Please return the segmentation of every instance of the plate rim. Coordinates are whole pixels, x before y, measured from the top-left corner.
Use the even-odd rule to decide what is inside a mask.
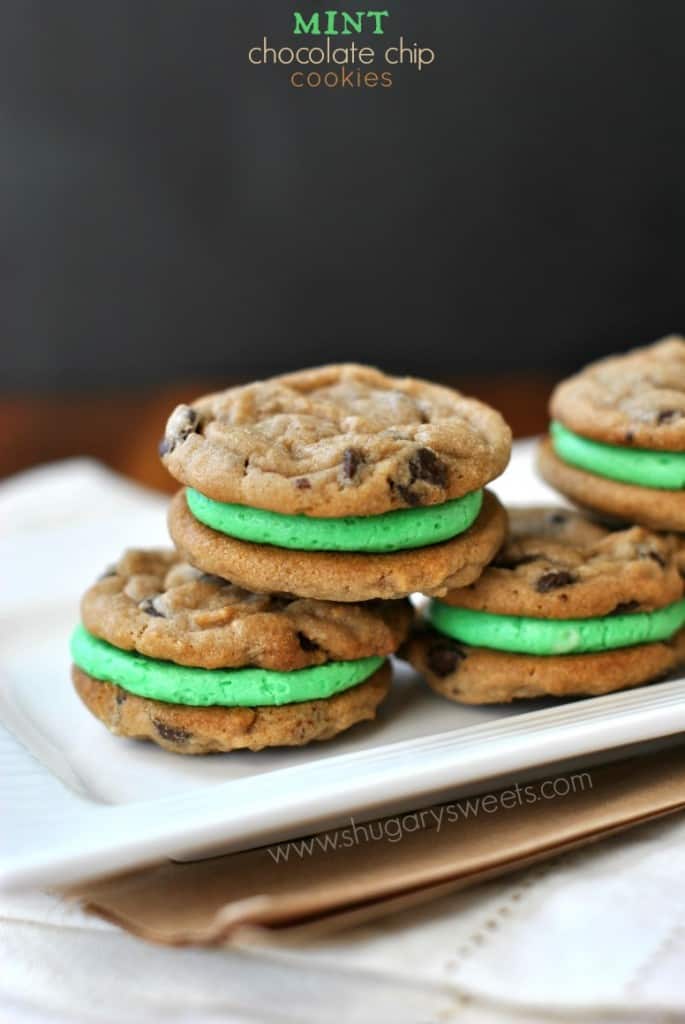
[[[122,804],[101,804],[69,788],[20,741],[0,715],[0,799],[14,827],[16,842],[0,846],[0,888],[10,889],[41,884],[67,884],[177,856],[199,856],[217,843],[234,850],[259,846],[316,830],[316,822],[337,815],[354,815],[398,801],[420,801],[432,793],[475,784],[487,779],[685,731],[685,677],[521,713],[517,715],[322,758],[170,795]],[[51,826],[51,848],[33,849],[30,841],[39,807],[43,826]]]

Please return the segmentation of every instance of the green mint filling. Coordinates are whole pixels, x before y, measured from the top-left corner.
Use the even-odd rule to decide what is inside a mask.
[[[187,488],[186,496],[189,509],[195,518],[212,529],[241,540],[306,551],[389,552],[419,548],[448,540],[467,530],[475,521],[482,507],[483,491],[478,490],[439,505],[402,509],[373,516],[350,516],[338,518],[326,518],[284,514],[242,505],[218,502],[191,488]]]
[[[172,662],[149,658],[134,651],[124,651],[89,633],[82,625],[78,625],[72,634],[70,646],[74,663],[93,678],[116,684],[135,695],[170,703],[201,707],[210,706],[242,707],[273,706],[332,697],[368,679],[383,664],[383,657],[370,657],[344,662],[332,662],[287,672],[252,667],[217,669],[207,669],[177,665]]]
[[[591,473],[621,482],[658,489],[679,490],[685,488],[685,452],[656,451],[611,445],[588,439],[574,433],[557,421],[550,423],[550,436],[554,450],[562,461]]]
[[[448,605],[438,600],[433,600],[429,606],[428,619],[438,631],[470,646],[490,648],[515,653],[547,656],[598,652],[670,639],[685,623],[685,598],[652,612],[639,612],[584,619],[544,619],[503,615]]]

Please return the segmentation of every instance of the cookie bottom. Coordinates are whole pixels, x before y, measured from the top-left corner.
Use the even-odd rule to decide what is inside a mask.
[[[453,701],[468,704],[506,703],[514,700],[546,697],[596,696],[637,686],[663,677],[681,663],[685,654],[685,629],[670,641],[642,645],[598,653],[554,656],[541,656],[517,654],[461,644],[432,630],[415,633],[401,653],[424,677],[433,690]]]
[[[417,591],[433,596],[441,596],[451,589],[465,586],[477,579],[483,568],[494,557],[504,538],[507,524],[506,513],[495,496],[486,489],[480,514],[470,529],[450,540],[427,547],[390,553],[361,553],[293,550],[238,540],[213,530],[195,519],[188,507],[184,491],[179,491],[172,500],[169,512],[169,528],[172,539],[185,558],[203,571],[215,574],[254,592],[295,593],[301,597],[347,602],[384,598],[400,598]]]
[[[538,454],[538,468],[544,479],[578,505],[619,522],[637,523],[652,529],[685,531],[685,492],[651,488],[620,482],[579,469],[563,462],[556,454],[548,437],[541,443]]]
[[[369,679],[331,698],[278,706],[246,708],[230,707],[192,707],[166,703],[136,696],[114,684],[97,680],[72,665],[72,677],[75,689],[85,705],[115,735],[152,741],[169,751],[181,754],[219,753],[239,749],[259,750],[276,746],[300,746],[315,740],[329,739],[359,722],[374,719],[377,707],[390,690],[391,666],[386,661]]]

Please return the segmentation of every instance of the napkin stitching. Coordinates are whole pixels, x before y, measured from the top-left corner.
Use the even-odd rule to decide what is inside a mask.
[[[481,951],[506,922],[510,922],[515,909],[519,910],[525,898],[529,898],[534,888],[556,865],[558,858],[543,865],[531,868],[518,883],[486,918],[479,923],[462,943],[456,952],[443,963],[443,969],[457,975],[465,963],[477,950]]]
[[[672,925],[657,945],[635,969],[625,983],[624,990],[626,995],[634,994],[641,988],[657,961],[670,950],[675,947],[677,940],[682,938],[685,933],[685,926],[679,921]]]

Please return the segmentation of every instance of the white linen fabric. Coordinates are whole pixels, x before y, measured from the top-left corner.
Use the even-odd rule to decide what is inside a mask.
[[[396,1024],[425,1022],[558,1021],[626,1022],[685,1018],[685,871],[685,819],[681,816],[648,825],[536,867],[362,927],[289,949],[173,949],[150,946],[49,893],[0,894],[0,1018],[4,1023],[121,1022],[303,1022],[392,1021]],[[88,584],[94,568],[78,563],[78,528],[104,518],[115,536],[117,515],[135,513],[142,543],[165,544],[163,499],[123,480],[89,460],[72,460],[27,472],[0,485],[0,535],[13,538],[18,561],[33,538],[44,552],[46,534],[56,523],[73,525],[75,574]],[[508,502],[559,501],[533,474],[531,441],[518,445],[512,465],[495,488]],[[35,585],[11,558],[0,587],[0,615],[35,599]],[[50,596],[59,594],[60,580],[53,580]]]

